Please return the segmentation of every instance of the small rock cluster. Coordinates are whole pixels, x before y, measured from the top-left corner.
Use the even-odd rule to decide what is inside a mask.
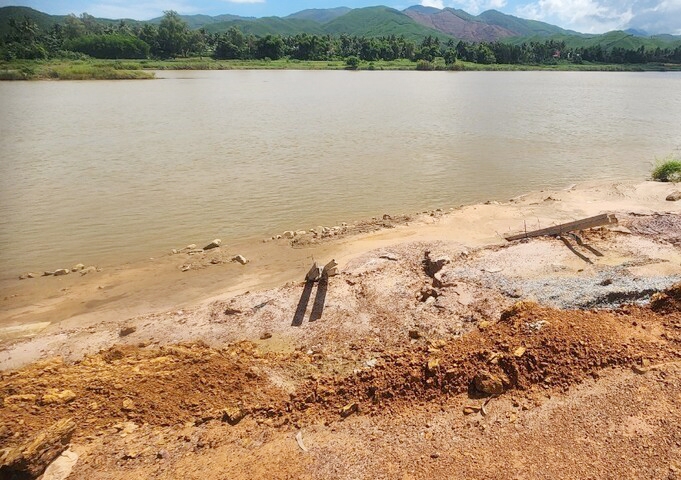
[[[99,272],[103,269],[95,266],[90,266],[86,267],[84,264],[80,263],[75,265],[71,269],[63,268],[50,271],[44,271],[41,276],[61,276],[66,275],[72,273],[79,272],[82,276],[90,273]],[[19,277],[20,280],[36,278],[36,274],[30,272],[25,274],[24,274]]]
[[[173,249],[171,254],[186,254],[190,256],[201,255],[209,251],[218,249],[222,247],[222,243],[221,239],[215,239],[202,248],[198,248],[196,244],[191,244],[181,249]],[[242,255],[238,254],[231,257],[231,262],[238,263],[245,266],[250,261]],[[179,267],[182,272],[185,272],[191,270],[193,266],[191,263],[186,263]],[[210,264],[215,265],[223,263],[223,259],[215,257],[210,260]]]

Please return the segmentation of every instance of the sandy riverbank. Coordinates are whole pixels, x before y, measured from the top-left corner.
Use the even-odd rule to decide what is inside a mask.
[[[680,478],[681,447],[681,203],[664,200],[675,185],[647,182],[580,185],[556,191],[531,193],[502,204],[471,205],[454,210],[360,223],[326,239],[307,235],[235,249],[228,246],[193,255],[181,253],[89,274],[19,280],[4,284],[0,360],[0,445],[0,475],[26,468],[24,448],[47,424],[69,429],[56,456],[69,444],[69,450],[51,468],[71,473],[68,479],[184,478],[495,479],[518,478]],[[586,231],[572,250],[554,237],[505,242],[503,234],[577,219],[606,212],[616,214],[620,224]],[[342,271],[326,284],[306,285],[301,281],[313,257],[323,263],[335,257]],[[53,457],[28,461],[33,471],[41,471]],[[251,260],[245,266],[229,261],[237,253]],[[43,480],[67,477],[49,473]]]
[[[71,359],[118,342],[117,333],[120,325],[141,323],[156,315],[170,320],[168,333],[151,330],[144,340],[160,343],[176,340],[211,339],[212,333],[199,329],[186,329],[172,323],[178,320],[196,317],[216,303],[230,301],[244,305],[257,298],[270,299],[278,295],[290,303],[299,300],[299,282],[314,258],[322,262],[335,258],[342,271],[349,274],[375,270],[374,259],[381,250],[397,252],[397,264],[404,269],[403,261],[419,262],[424,250],[433,248],[449,252],[487,252],[482,271],[505,274],[506,290],[522,288],[518,281],[514,287],[511,278],[541,278],[549,276],[565,280],[569,277],[618,275],[606,269],[632,263],[624,277],[635,275],[661,278],[681,275],[681,255],[673,243],[676,223],[658,224],[661,235],[624,235],[604,240],[604,257],[595,257],[593,266],[585,263],[557,241],[537,240],[508,254],[507,244],[502,235],[521,230],[537,228],[607,212],[617,214],[623,222],[665,213],[681,213],[681,202],[665,201],[666,196],[677,188],[672,184],[644,182],[638,184],[604,183],[572,186],[562,190],[530,193],[503,203],[465,206],[446,212],[429,212],[419,215],[358,223],[347,228],[347,232],[321,239],[310,234],[292,240],[284,239],[234,248],[229,245],[197,255],[169,253],[137,264],[110,267],[96,273],[6,281],[2,286],[2,309],[0,313],[0,339],[4,342],[0,357],[0,368],[10,368],[47,356],[59,354]],[[225,341],[256,338],[261,332],[246,328],[240,333],[234,330]],[[283,304],[279,312],[283,326],[290,324],[289,313]],[[250,261],[246,266],[230,261],[235,254],[243,254]],[[471,270],[456,273],[473,278],[479,265],[470,264]],[[535,286],[526,285],[527,294],[542,297]],[[659,289],[673,280],[666,280],[649,287]],[[488,287],[499,291],[499,286],[487,278]],[[566,299],[559,307],[569,306],[570,300]]]

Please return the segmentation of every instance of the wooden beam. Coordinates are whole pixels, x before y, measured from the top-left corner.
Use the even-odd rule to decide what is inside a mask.
[[[617,224],[618,220],[614,214],[602,214],[596,216],[541,229],[505,237],[507,241],[511,241],[541,236],[560,236],[575,231],[598,227],[606,225]]]

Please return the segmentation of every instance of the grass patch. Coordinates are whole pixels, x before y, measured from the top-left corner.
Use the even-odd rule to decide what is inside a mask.
[[[660,160],[656,163],[652,172],[652,176],[653,180],[663,182],[681,182],[681,160],[670,156],[665,159]]]

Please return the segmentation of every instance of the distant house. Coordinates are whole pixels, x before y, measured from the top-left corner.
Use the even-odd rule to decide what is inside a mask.
[[[553,56],[554,59],[558,59],[561,58],[561,51],[559,50],[555,50],[552,56]]]

